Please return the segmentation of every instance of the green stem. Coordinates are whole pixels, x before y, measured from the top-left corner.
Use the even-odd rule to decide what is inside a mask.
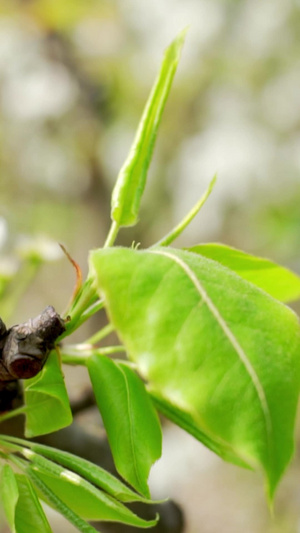
[[[6,449],[9,449],[13,452],[18,452],[24,455],[24,450],[26,454],[26,451],[33,447],[35,443],[27,440],[21,439],[7,435],[0,434],[0,448],[1,446]]]
[[[93,279],[88,278],[83,285],[75,301],[72,305],[70,309],[65,313],[65,316],[71,316],[71,322],[76,322],[86,310],[98,300],[98,296],[95,288],[93,284]]]
[[[159,241],[157,242],[155,246],[167,246],[173,242],[184,230],[190,223],[197,214],[206,201],[212,191],[216,181],[216,174],[211,181],[207,189],[203,195],[200,199],[186,216],[173,230],[165,236]]]
[[[105,347],[100,349],[94,350],[94,353],[97,355],[108,355],[116,353],[125,352],[126,352],[126,348],[125,347],[121,345],[116,345],[118,346],[113,346]]]
[[[22,414],[26,413],[27,409],[28,409],[27,406],[23,406],[11,411],[9,411],[3,415],[0,416],[0,424],[5,421],[9,419],[13,418]]]
[[[70,308],[67,311],[63,317],[68,318],[66,321],[66,331],[62,334],[58,340],[58,342],[65,337],[69,335],[75,330],[86,320],[100,309],[102,308],[104,304],[102,301],[100,302],[92,279],[88,278],[84,283]]]
[[[24,439],[17,438],[10,435],[0,434],[0,437],[1,441],[6,441],[18,444],[22,447],[26,447],[27,446],[29,447],[34,445],[34,442],[28,441]]]
[[[8,439],[2,438],[2,434],[0,437],[0,447],[2,447],[10,450],[13,452],[18,452],[22,453],[24,446],[21,446],[17,444],[15,444],[9,441]]]
[[[112,222],[108,235],[104,244],[104,249],[113,245],[116,239],[118,232],[120,228],[118,223],[116,221],[112,221]]]
[[[91,356],[96,355],[102,356],[105,355],[109,355],[126,351],[125,347],[121,345],[105,347],[104,348],[96,349],[89,345],[84,344],[80,345],[76,345],[78,347],[66,346],[61,354],[61,359],[64,364],[73,365],[86,365],[88,360]]]
[[[94,303],[82,313],[82,317],[83,321],[87,320],[89,318],[100,310],[103,309],[104,305],[104,300],[99,300]]]
[[[28,464],[28,463],[29,462],[24,459],[22,459],[13,454],[10,454],[8,457],[9,461],[15,465],[18,469],[26,474],[28,472],[26,472]]]
[[[110,323],[104,327],[99,331],[85,341],[85,344],[89,344],[93,345],[97,343],[103,339],[107,336],[112,332],[115,330],[114,326]]]
[[[63,364],[65,364],[75,366],[85,366],[87,363],[88,358],[90,357],[90,353],[79,354],[75,352],[74,354],[61,353],[61,359]]]
[[[73,318],[68,322],[66,324],[66,331],[59,337],[58,342],[59,342],[72,333],[77,329],[87,320],[96,313],[104,307],[104,300],[100,300],[94,303],[83,312],[80,317],[75,320]]]

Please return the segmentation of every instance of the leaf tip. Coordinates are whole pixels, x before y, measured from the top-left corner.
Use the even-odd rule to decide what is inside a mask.
[[[180,54],[184,43],[186,38],[186,35],[189,29],[189,26],[187,26],[182,29],[171,43],[167,48],[165,53],[166,55],[170,52],[175,52],[177,63],[179,60]]]
[[[209,188],[208,186],[209,191],[211,191],[215,185],[217,181],[218,176],[217,173],[215,173],[210,183],[209,184]]]
[[[160,516],[157,512],[153,520],[149,520],[145,526],[147,528],[148,528],[156,526],[160,518]]]
[[[185,40],[185,39],[190,27],[190,24],[188,24],[180,31],[177,38],[178,40],[179,41],[183,43]]]
[[[270,482],[267,482],[266,491],[267,504],[268,506],[269,512],[272,518],[274,518],[274,499],[276,488],[276,486],[275,485],[271,485]]]

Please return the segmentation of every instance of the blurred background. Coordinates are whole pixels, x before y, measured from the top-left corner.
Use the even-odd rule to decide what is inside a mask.
[[[112,0],[0,0],[0,276],[1,316],[11,325],[37,315],[47,305],[52,304],[60,313],[66,307],[73,289],[75,274],[56,243],[62,242],[86,274],[88,250],[102,245],[109,228],[110,194],[119,169],[126,156],[165,47],[184,26],[190,26],[181,61],[164,115],[143,201],[139,226],[121,231],[118,244],[130,245],[133,240],[145,247],[159,239],[190,209],[217,171],[218,181],[212,195],[196,219],[180,238],[178,245],[220,241],[252,253],[268,257],[300,272],[300,37],[300,2],[281,0]],[[186,524],[184,533],[300,533],[300,481],[298,452],[278,492],[275,518],[271,518],[267,509],[261,481],[256,475],[224,463],[179,429],[166,423],[163,458],[154,467],[150,480],[154,498],[172,496],[184,510]],[[75,371],[66,375],[71,397],[77,397],[86,383]],[[55,533],[68,528],[56,524]],[[10,279],[12,284],[9,293],[5,288]]]

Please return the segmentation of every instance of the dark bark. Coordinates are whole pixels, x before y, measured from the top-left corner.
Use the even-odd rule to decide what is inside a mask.
[[[54,346],[56,340],[65,330],[64,322],[52,306],[48,306],[42,313],[35,318],[31,319],[24,323],[14,326],[7,330],[1,319],[0,326],[0,382],[10,382],[19,379],[27,379],[33,377],[39,373],[43,367],[51,350]]]

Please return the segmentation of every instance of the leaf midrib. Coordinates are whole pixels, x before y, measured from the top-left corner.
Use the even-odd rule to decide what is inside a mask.
[[[172,260],[183,270],[192,283],[212,314],[235,351],[246,370],[256,391],[265,422],[266,433],[267,437],[267,445],[270,452],[271,444],[272,424],[269,407],[267,401],[262,385],[256,372],[249,359],[225,320],[211,299],[195,274],[185,262],[176,255],[168,251],[156,250],[149,250],[149,253],[163,256]]]
[[[126,391],[126,397],[128,410],[129,422],[129,437],[130,445],[132,452],[133,464],[135,475],[140,487],[143,491],[144,484],[139,472],[134,443],[133,429],[134,425],[133,420],[133,414],[130,399],[130,395],[127,376],[123,369],[118,364],[118,368],[123,377]]]

